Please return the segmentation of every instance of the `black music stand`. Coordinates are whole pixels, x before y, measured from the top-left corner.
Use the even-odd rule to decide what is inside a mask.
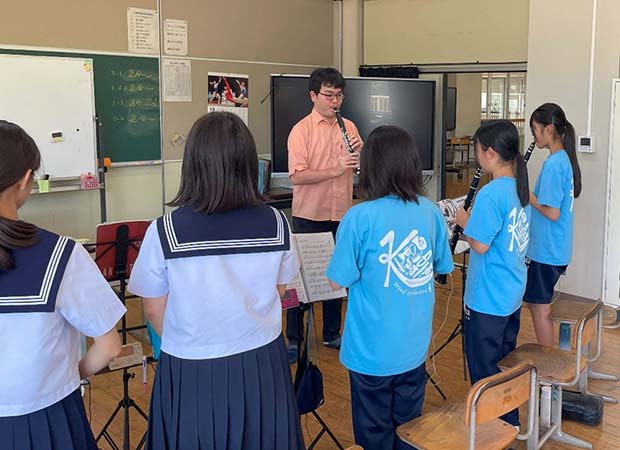
[[[98,226],[97,237],[114,235],[114,240],[102,239],[107,242],[99,242],[95,244],[96,250],[95,260],[108,281],[119,281],[120,285],[117,294],[120,301],[125,305],[127,279],[136,257],[145,231],[150,223],[146,221],[133,221],[135,222],[103,224]],[[148,422],[148,416],[129,395],[129,380],[135,377],[135,373],[130,373],[127,367],[123,369],[123,396],[94,441],[98,442],[103,436],[114,450],[120,450],[107,430],[122,408],[124,415],[123,442],[123,450],[129,450],[130,441],[129,414],[130,407],[134,409]],[[126,322],[126,315],[122,315],[120,332],[123,346],[127,343],[127,333],[129,329]],[[146,442],[146,431],[135,449],[140,450]],[[113,271],[110,264],[114,260]],[[129,237],[131,228],[133,236]]]
[[[297,346],[297,364],[296,373],[300,370],[302,356],[302,346],[304,343],[306,334],[303,333],[303,328],[304,314],[311,309],[313,309],[313,303],[304,303],[300,302],[298,307],[297,322],[297,335],[298,339]],[[321,426],[321,429],[307,448],[307,450],[312,450],[324,434],[327,433],[328,435],[340,450],[344,450],[344,448],[333,433],[326,424],[315,409],[311,413]]]
[[[425,369],[425,383],[427,383],[430,381],[433,386],[437,391],[439,393],[443,400],[446,400],[447,398],[446,396],[435,380],[433,379],[431,374],[428,371],[428,369]],[[432,359],[434,357],[435,353],[429,357]]]
[[[429,357],[432,360],[448,345],[455,339],[460,336],[461,338],[461,345],[463,362],[464,380],[467,380],[467,365],[465,352],[464,329],[464,297],[467,274],[466,256],[469,251],[468,249],[462,253],[463,256],[461,264],[454,264],[460,268],[462,284],[461,289],[461,316],[458,322],[444,343],[432,353]],[[435,386],[437,390],[441,393],[444,401],[446,398],[427,372],[427,382],[429,378]]]

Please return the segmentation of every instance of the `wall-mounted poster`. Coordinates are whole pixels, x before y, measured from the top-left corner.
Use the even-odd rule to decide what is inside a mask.
[[[233,113],[239,116],[248,125],[249,86],[249,76],[240,74],[216,73],[208,73],[208,112],[225,111]]]

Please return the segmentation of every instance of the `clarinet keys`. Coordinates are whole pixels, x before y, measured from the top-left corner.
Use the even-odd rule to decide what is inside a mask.
[[[341,113],[339,109],[334,110],[337,122],[339,126],[343,139],[345,147],[350,154],[355,154],[359,157],[359,153],[354,150],[351,144],[351,140],[346,129]],[[358,176],[360,172],[359,165],[355,171]]]

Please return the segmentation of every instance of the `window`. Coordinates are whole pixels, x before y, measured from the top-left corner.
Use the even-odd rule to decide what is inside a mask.
[[[505,119],[511,120],[516,125],[521,135],[523,133],[525,106],[526,73],[516,72],[514,73],[482,73],[481,96],[481,117],[482,121],[488,120]]]
[[[488,78],[483,77],[482,79],[481,96],[481,118],[486,118],[487,112],[487,90]]]

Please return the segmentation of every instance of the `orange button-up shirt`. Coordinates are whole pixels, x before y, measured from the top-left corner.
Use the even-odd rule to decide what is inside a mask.
[[[289,176],[307,169],[312,170],[324,170],[336,167],[341,156],[347,153],[342,134],[336,120],[332,124],[314,110],[310,114],[297,123],[290,132],[288,139],[288,158]],[[340,221],[352,204],[353,178],[353,170],[347,169],[343,175],[314,184],[293,185],[292,216],[317,221]],[[344,119],[345,127],[350,138],[356,137],[361,140],[357,128],[351,120]]]

